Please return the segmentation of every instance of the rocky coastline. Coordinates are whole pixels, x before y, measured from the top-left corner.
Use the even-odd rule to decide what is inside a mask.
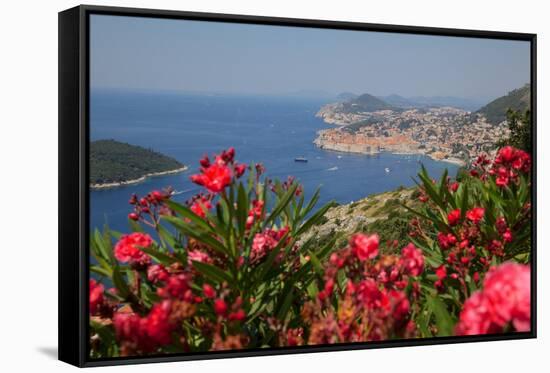
[[[146,174],[139,178],[135,179],[122,181],[118,182],[95,184],[90,184],[90,190],[102,190],[115,188],[133,185],[143,182],[149,178],[154,177],[169,175],[181,173],[187,170],[189,168],[186,166],[177,169],[159,172],[151,173]]]

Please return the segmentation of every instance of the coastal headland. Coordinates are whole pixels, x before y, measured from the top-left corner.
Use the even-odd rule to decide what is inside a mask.
[[[494,152],[495,144],[500,140],[509,136],[509,131],[506,122],[495,124],[489,122],[483,113],[474,113],[454,107],[444,107],[402,108],[389,105],[371,95],[366,94],[345,102],[330,103],[321,107],[316,116],[334,127],[318,131],[314,143],[317,147],[328,150],[364,154],[376,154],[382,152],[388,152],[394,154],[414,154],[427,156],[435,160],[448,162],[462,166],[467,164],[481,154]]]

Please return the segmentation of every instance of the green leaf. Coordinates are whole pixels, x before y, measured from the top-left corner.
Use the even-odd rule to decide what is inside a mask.
[[[295,234],[297,236],[299,236],[307,231],[309,228],[317,223],[331,207],[335,206],[335,202],[331,201],[322,207],[305,222],[304,222]]]
[[[102,343],[106,346],[110,346],[116,344],[114,330],[111,328],[101,324],[93,320],[90,320],[90,326],[93,331],[98,335]]]
[[[128,221],[130,228],[132,232],[144,232],[143,228],[141,227],[139,223],[131,219],[128,219]]]
[[[189,226],[179,218],[170,216],[163,215],[162,219],[167,221],[179,230],[185,235],[189,236],[196,239],[202,243],[223,254],[229,255],[228,249],[219,241],[213,237],[209,234]]]
[[[198,271],[208,278],[216,283],[223,283],[224,281],[231,285],[233,283],[233,279],[231,275],[218,267],[213,265],[196,261],[192,261],[193,267]]]
[[[292,302],[294,298],[294,294],[293,287],[290,287],[290,288],[283,301],[277,313],[277,318],[282,321],[285,320],[287,314],[292,304]]]
[[[302,212],[301,217],[302,218],[306,216],[311,211],[318,201],[320,197],[320,188],[317,188],[314,194],[310,200],[308,204]]]
[[[427,297],[427,299],[430,308],[434,315],[438,331],[437,336],[446,336],[453,335],[454,322],[444,302],[440,300],[438,296]]]
[[[177,259],[158,250],[152,247],[140,247],[140,250],[144,252],[150,256],[158,262],[166,266],[168,266],[178,261]]]
[[[106,260],[108,260],[111,258],[111,254],[109,249],[108,249],[104,243],[104,238],[99,231],[97,228],[94,232],[94,239],[96,246],[98,250],[97,250],[100,257]]]
[[[202,218],[194,213],[191,209],[174,201],[167,200],[169,201],[164,202],[174,211],[184,217],[188,219],[199,227],[203,230],[211,232],[214,232],[212,226]]]
[[[468,208],[468,196],[469,194],[468,185],[466,182],[462,191],[461,208],[461,218],[464,219],[466,212]]]
[[[96,266],[90,266],[90,270],[93,272],[109,278],[111,278],[112,274],[112,271],[110,271],[102,267]]]
[[[298,183],[293,183],[286,192],[278,201],[276,205],[264,223],[264,228],[270,223],[276,220],[276,219],[286,207],[289,203],[295,194],[296,190],[299,185]]]
[[[314,269],[319,276],[322,276],[324,271],[323,266],[322,266],[320,261],[314,253],[310,253],[310,262],[311,262]]]
[[[258,281],[263,281],[270,270],[272,268],[273,264],[281,249],[286,243],[287,237],[290,235],[288,231],[279,241],[273,250],[269,254],[264,262],[258,269],[259,275]],[[294,240],[288,243],[288,247],[292,247],[295,241]]]
[[[113,283],[118,292],[118,294],[122,297],[126,299],[130,294],[131,292],[127,284],[124,280],[123,276],[118,265],[113,266],[113,272],[112,277]]]
[[[422,184],[426,193],[441,209],[445,210],[445,204],[443,200],[439,194],[436,190],[424,166],[422,166],[421,172],[418,174],[422,182]]]
[[[237,212],[237,218],[239,230],[239,236],[243,235],[245,230],[247,217],[248,217],[248,206],[249,204],[246,191],[242,183],[240,183],[238,189]]]
[[[160,224],[157,225],[157,230],[160,237],[162,241],[166,242],[170,247],[175,248],[176,244],[176,241],[173,235],[165,228]]]

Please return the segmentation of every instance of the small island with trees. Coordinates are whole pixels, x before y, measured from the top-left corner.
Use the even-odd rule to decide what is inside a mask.
[[[158,176],[177,173],[185,171],[187,167],[177,160],[153,150],[109,139],[110,140],[98,140],[90,143],[90,187],[93,189],[104,189],[139,183],[150,177]]]

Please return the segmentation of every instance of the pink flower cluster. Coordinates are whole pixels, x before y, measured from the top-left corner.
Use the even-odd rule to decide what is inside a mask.
[[[174,311],[174,303],[168,299],[154,305],[148,315],[144,317],[132,312],[117,312],[113,318],[113,323],[116,333],[116,337],[121,342],[124,356],[137,351],[148,353],[153,351],[160,346],[167,345],[172,343],[172,333],[177,327],[177,319],[173,317]]]
[[[194,197],[190,204],[190,209],[197,215],[202,218],[205,218],[206,216],[207,211],[211,209],[213,206],[211,202],[211,196],[210,196],[199,195]]]
[[[128,262],[131,266],[141,267],[147,265],[151,262],[151,258],[139,248],[147,248],[151,246],[153,242],[152,238],[147,233],[135,232],[130,234],[122,236],[115,246],[114,251],[115,258],[121,262],[125,263]]]
[[[149,193],[145,197],[139,198],[135,193],[131,197],[128,203],[134,206],[133,211],[129,213],[128,218],[135,221],[142,219],[148,215],[152,221],[156,221],[156,218],[159,213],[165,213],[167,210],[164,203],[166,200],[170,199],[173,191],[169,188],[163,191],[155,190]]]
[[[89,311],[92,316],[98,313],[104,303],[104,289],[103,285],[97,282],[93,279],[89,279]]]
[[[246,229],[250,229],[254,223],[255,222],[259,220],[262,220],[264,216],[264,205],[265,205],[264,201],[260,200],[254,200],[252,203],[252,207],[249,212],[247,217],[246,224]]]
[[[375,234],[369,236],[364,234],[356,234],[351,237],[350,242],[350,246],[354,254],[360,261],[364,261],[368,259],[373,259],[378,255],[379,239],[379,235]]]
[[[233,176],[240,178],[246,170],[247,166],[244,164],[239,164],[234,161],[235,150],[232,146],[228,150],[224,150],[220,155],[215,156],[212,163],[206,154],[200,161],[201,166],[200,170],[200,174],[191,175],[191,181],[199,185],[203,186],[211,192],[216,194],[222,192],[232,181]]]
[[[254,265],[258,263],[264,258],[278,245],[280,240],[289,232],[289,227],[284,227],[277,230],[271,229],[267,229],[260,233],[255,234],[252,243],[249,259],[251,265]],[[290,239],[287,237],[287,241]]]
[[[421,250],[410,244],[403,248],[400,256],[392,255],[384,255],[378,258],[379,248],[379,239],[377,235],[369,235],[358,233],[350,238],[348,247],[332,254],[326,267],[324,285],[319,292],[317,305],[306,304],[303,313],[307,321],[311,323],[311,333],[308,344],[343,342],[349,342],[386,339],[391,335],[414,335],[414,323],[410,322],[411,298],[417,298],[419,287],[416,278],[424,272],[424,257]],[[347,279],[343,295],[337,290],[337,273],[345,272]],[[333,308],[334,296],[339,304],[337,313]]]
[[[531,326],[531,312],[530,301],[531,295],[530,291],[531,275],[529,266],[508,262],[497,267],[488,272],[483,283],[483,289],[473,294],[465,303],[456,328],[456,334],[461,335],[471,335],[497,333],[513,330],[521,332],[529,331]]]
[[[505,187],[512,183],[516,183],[520,174],[530,174],[532,161],[530,155],[525,151],[509,146],[505,146],[499,150],[496,157],[492,163],[485,155],[480,156],[473,164],[474,168],[471,172],[472,175],[479,177],[484,180],[490,175],[494,177],[496,185],[500,187]]]

